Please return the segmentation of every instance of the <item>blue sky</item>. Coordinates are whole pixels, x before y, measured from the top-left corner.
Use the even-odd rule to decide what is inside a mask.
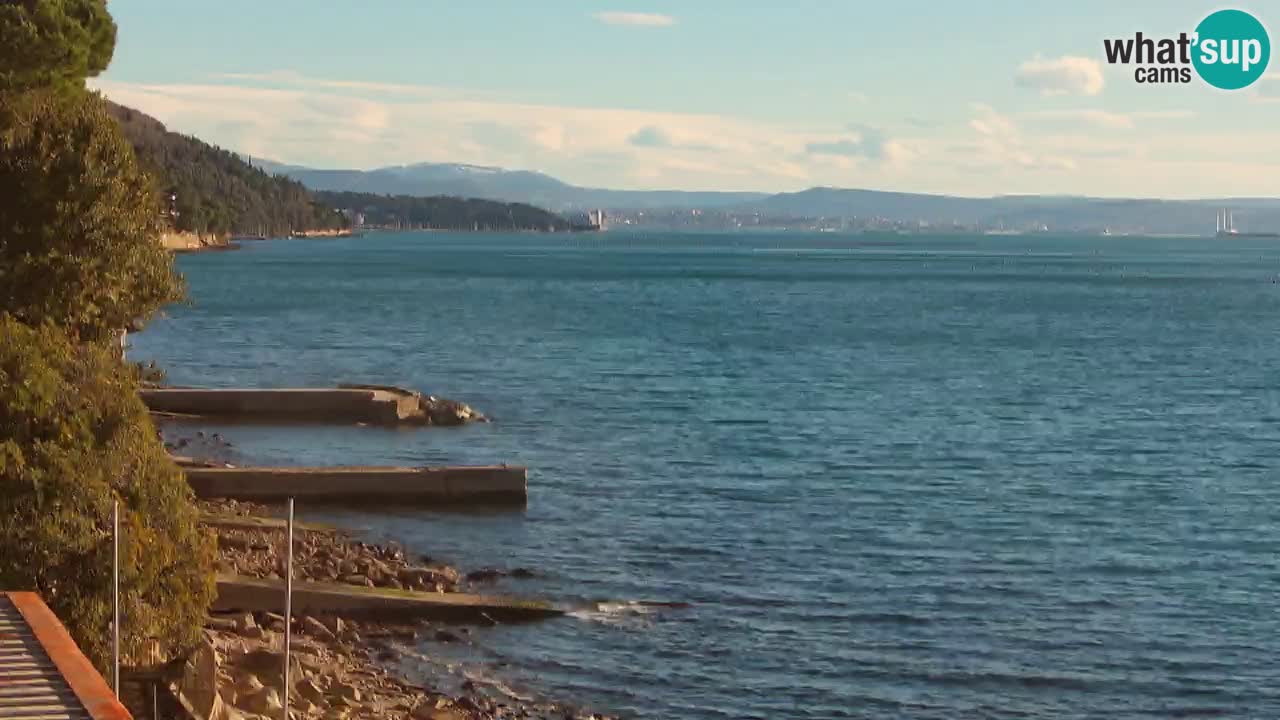
[[[110,97],[151,113],[175,129],[240,152],[312,167],[366,168],[427,161],[471,163],[543,171],[575,184],[604,187],[788,191],[818,185],[964,194],[1039,193],[1172,197],[1277,194],[1280,182],[1280,59],[1254,87],[1226,94],[1202,84],[1142,86],[1133,81],[1132,69],[1104,64],[1102,38],[1187,32],[1219,5],[1205,2],[956,2],[940,0],[756,2],[752,0],[473,2],[382,0],[357,4],[272,0],[193,3],[111,0],[120,35],[109,71],[90,83]],[[1235,5],[1280,28],[1280,7]]]

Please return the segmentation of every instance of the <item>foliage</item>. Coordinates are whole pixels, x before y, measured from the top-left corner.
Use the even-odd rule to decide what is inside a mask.
[[[0,310],[31,324],[50,321],[83,340],[100,340],[115,330],[145,319],[162,306],[183,296],[181,283],[173,269],[172,259],[157,242],[159,227],[157,198],[147,176],[136,166],[132,151],[98,96],[81,91],[70,95],[35,90],[20,105],[9,106],[0,124],[0,197],[8,200],[0,203]]]
[[[0,93],[9,94],[35,89],[80,84],[85,77],[95,76],[107,67],[114,51],[116,27],[106,7],[106,0],[0,0]]]
[[[111,561],[110,515],[113,499],[121,500],[122,654],[137,659],[147,638],[155,639],[168,657],[195,641],[212,594],[212,539],[199,528],[190,490],[181,473],[167,457],[138,394],[131,370],[103,345],[74,343],[53,326],[31,327],[9,316],[0,314],[0,518],[0,588],[36,589],[62,620],[79,645],[101,670],[109,657]]]
[[[486,230],[495,231],[528,230],[551,231],[568,229],[566,221],[559,216],[528,204],[440,196],[432,197],[393,196],[350,192],[319,192],[315,195],[325,203],[334,207],[356,211],[363,214],[367,225],[422,229]]]
[[[282,236],[294,231],[340,228],[346,220],[330,208],[316,202],[304,186],[290,179],[274,176],[254,167],[237,155],[194,138],[169,131],[157,120],[131,108],[110,104],[111,112],[118,120],[143,166],[153,173],[163,189],[175,194],[178,213],[175,224],[180,230],[204,233],[247,235]]]

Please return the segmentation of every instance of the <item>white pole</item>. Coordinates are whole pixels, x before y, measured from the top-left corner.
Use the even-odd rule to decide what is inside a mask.
[[[283,720],[289,720],[290,692],[290,659],[291,637],[291,608],[293,549],[292,545],[294,522],[294,498],[289,497],[287,507],[287,544],[285,586],[286,592],[284,618],[285,623],[283,683],[282,692]]]
[[[119,668],[120,664],[120,622],[119,577],[120,568],[119,557],[119,501],[115,500],[113,504],[112,522],[113,526],[113,561],[112,565],[113,579],[112,601],[113,605],[112,676],[112,688],[118,700],[120,693]]]

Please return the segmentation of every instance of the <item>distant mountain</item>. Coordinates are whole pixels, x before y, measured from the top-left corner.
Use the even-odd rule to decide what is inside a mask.
[[[1234,198],[1191,200],[1128,199],[1025,195],[982,198],[831,188],[813,188],[802,192],[776,194],[750,204],[747,208],[763,213],[804,217],[877,217],[903,221],[922,220],[935,225],[958,224],[966,226],[1022,228],[1043,225],[1055,230],[1096,229],[1108,228],[1117,232],[1141,232],[1159,234],[1205,234],[1213,232],[1215,214],[1219,209],[1230,208],[1237,228],[1243,231],[1280,231],[1280,199]]]
[[[703,208],[735,206],[765,198],[765,193],[725,192],[629,191],[577,187],[541,173],[463,164],[424,163],[371,170],[320,170],[254,159],[255,163],[267,170],[289,176],[314,190],[363,192],[383,194],[421,196],[445,195],[527,203],[559,212],[601,207],[634,209],[663,208]]]
[[[822,187],[780,194],[733,192],[629,191],[578,187],[541,173],[472,165],[425,163],[368,170],[322,170],[254,161],[264,167],[286,175],[315,190],[401,194],[418,196],[445,195],[526,203],[559,212],[592,208],[620,211],[681,210],[698,209],[727,217],[757,214],[771,218],[877,218],[904,224],[923,222],[936,226],[1024,229],[1044,227],[1057,231],[1073,230],[1165,234],[1212,234],[1217,210],[1231,208],[1237,228],[1243,231],[1280,231],[1280,199],[1240,198],[1192,200],[1114,199],[1073,196],[1018,195],[973,197]],[[723,226],[736,226],[727,219]]]

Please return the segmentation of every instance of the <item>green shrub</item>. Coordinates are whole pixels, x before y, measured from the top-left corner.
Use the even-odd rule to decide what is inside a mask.
[[[113,54],[116,35],[116,27],[106,7],[106,0],[0,0],[0,93],[14,93],[39,88],[81,84],[85,77],[95,76],[107,67]]]
[[[0,309],[33,326],[50,321],[80,340],[106,340],[112,332],[148,317],[165,304],[182,298],[182,285],[174,270],[172,258],[158,243],[160,204],[148,177],[138,168],[133,151],[100,97],[81,91],[71,95],[42,91],[27,93],[20,101],[0,110],[0,199],[0,265]]]
[[[213,595],[213,539],[200,527],[191,492],[178,468],[169,460],[138,394],[132,370],[102,344],[78,344],[53,326],[31,327],[7,315],[0,315],[0,519],[0,589],[39,591],[97,667],[105,669],[110,653],[112,554],[110,517],[113,499],[121,501],[122,651],[126,658],[140,658],[144,642],[154,638],[167,658],[176,656],[196,639]]]

